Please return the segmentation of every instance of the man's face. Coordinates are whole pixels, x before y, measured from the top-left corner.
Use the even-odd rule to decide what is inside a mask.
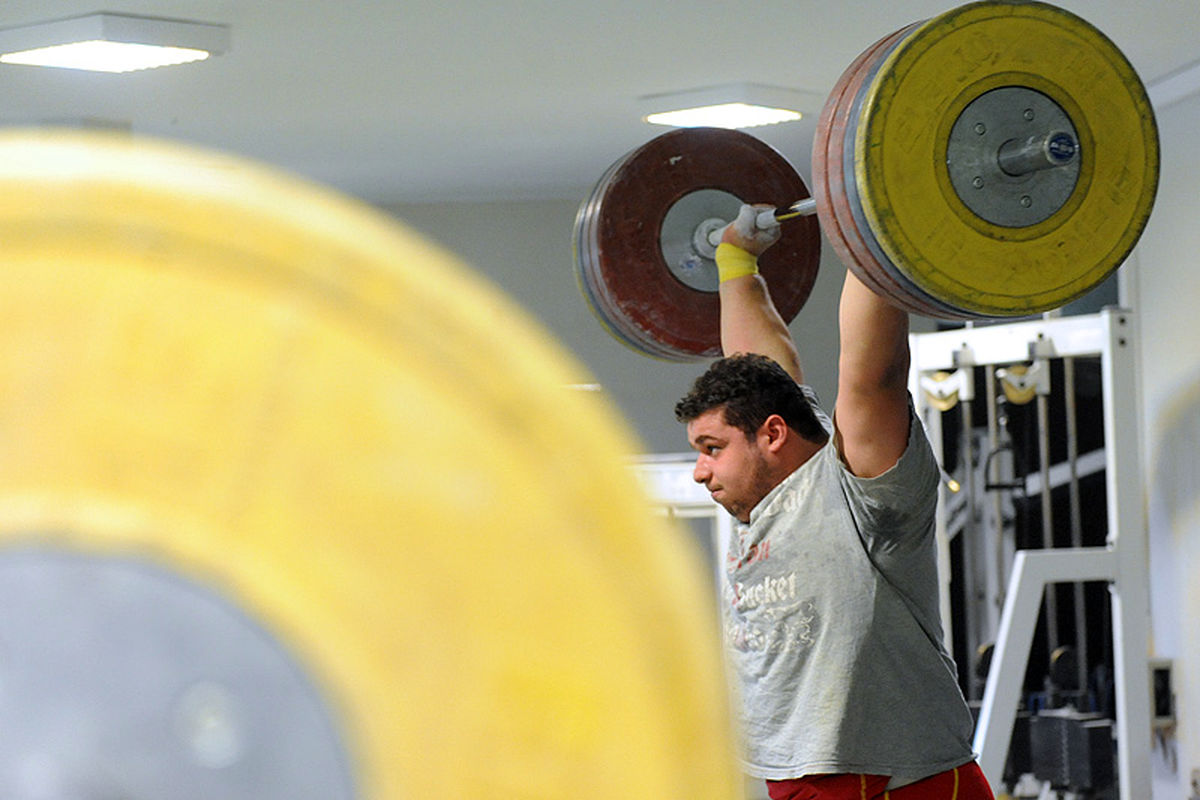
[[[705,412],[687,424],[688,442],[698,454],[693,474],[694,480],[707,488],[715,501],[724,507],[736,518],[748,523],[750,511],[772,488],[765,456],[761,449],[758,437],[748,438],[741,430],[726,423],[723,408],[718,407]]]

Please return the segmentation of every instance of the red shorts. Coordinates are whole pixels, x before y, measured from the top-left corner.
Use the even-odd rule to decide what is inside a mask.
[[[976,762],[966,764],[890,791],[886,789],[889,780],[888,776],[849,774],[816,775],[780,781],[766,781],[770,800],[995,800],[988,782]]]

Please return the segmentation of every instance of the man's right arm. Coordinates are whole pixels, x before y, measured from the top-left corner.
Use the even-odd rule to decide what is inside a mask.
[[[743,206],[738,218],[726,228],[716,257],[722,280],[719,285],[721,346],[725,356],[741,353],[754,353],[764,355],[779,363],[798,383],[803,383],[803,374],[798,351],[788,328],[772,301],[766,283],[756,268],[756,258],[779,238],[780,232],[777,224],[766,230],[756,229],[754,221],[757,211],[765,207]]]

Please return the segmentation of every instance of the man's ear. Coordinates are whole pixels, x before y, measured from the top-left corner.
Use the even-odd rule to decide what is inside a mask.
[[[771,414],[762,424],[759,429],[760,443],[766,450],[777,453],[792,434],[785,420],[779,414]]]

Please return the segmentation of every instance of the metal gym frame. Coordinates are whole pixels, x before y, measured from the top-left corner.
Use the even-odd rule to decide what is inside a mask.
[[[962,328],[910,336],[912,359],[910,388],[939,457],[941,448],[940,413],[930,407],[921,382],[933,373],[1033,363],[1033,369],[1048,368],[1049,360],[1099,356],[1101,369],[1107,520],[1107,540],[1105,546],[1016,551],[1013,559],[973,744],[991,786],[1000,788],[1034,632],[1048,584],[1107,581],[1111,597],[1119,797],[1123,800],[1141,800],[1151,794],[1150,756],[1152,735],[1149,633],[1148,553],[1139,444],[1133,315],[1127,310],[1110,308],[1094,314]],[[938,514],[939,537],[946,557],[945,490]],[[1050,482],[1043,476],[1041,491],[1044,512],[1048,504]],[[943,613],[947,619],[946,574],[943,568]],[[1040,425],[1046,425],[1046,414],[1039,413]]]

